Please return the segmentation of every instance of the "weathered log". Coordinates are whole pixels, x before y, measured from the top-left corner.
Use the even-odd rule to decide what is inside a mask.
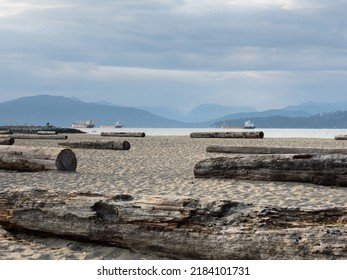
[[[0,135],[5,135],[3,134],[8,135],[9,135],[13,133],[11,130],[0,130]]]
[[[55,135],[58,133],[55,131],[37,131],[37,134],[40,135]]]
[[[95,149],[102,149],[121,150],[129,150],[130,148],[130,143],[127,141],[109,141],[105,142],[101,141],[83,141],[81,142],[67,142],[59,143],[59,145],[64,146],[66,146],[72,148]]]
[[[59,140],[66,139],[69,137],[66,135],[45,135],[27,134],[13,134],[12,137],[16,139],[37,139],[54,140]]]
[[[347,135],[336,135],[335,138],[335,140],[347,140]]]
[[[246,154],[347,154],[347,149],[331,149],[315,148],[293,147],[266,147],[244,146],[231,146],[215,145],[211,145],[206,148],[206,152],[223,153]]]
[[[101,136],[118,137],[145,137],[145,133],[143,132],[101,132]]]
[[[0,145],[13,145],[15,141],[14,138],[0,138]]]
[[[220,157],[203,160],[196,163],[194,167],[194,176],[197,178],[217,178],[266,181],[288,181],[314,183],[314,184],[340,186],[347,186],[347,155],[336,154],[328,155],[316,155],[310,154],[286,155],[282,154],[276,155],[273,154],[269,155],[239,155],[232,157]]]
[[[246,131],[242,132],[234,131],[232,132],[192,132],[190,135],[191,138],[264,138],[264,133],[261,131]]]
[[[49,170],[71,171],[75,171],[77,166],[77,160],[75,155],[72,150],[62,148],[42,147],[20,146],[14,145],[16,146],[0,146],[0,169],[22,171],[28,171],[33,172]]]
[[[0,224],[7,230],[23,230],[101,242],[142,252],[153,252],[160,256],[182,259],[290,259],[347,259],[347,241],[346,208],[313,209],[285,208],[272,206],[264,207],[232,201],[211,201],[207,203],[188,197],[145,197],[136,199],[129,195],[104,196],[100,194],[86,193],[72,193],[50,192],[40,189],[27,191],[0,191]]]

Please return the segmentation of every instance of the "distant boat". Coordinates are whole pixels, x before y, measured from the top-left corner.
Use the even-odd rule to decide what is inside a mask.
[[[118,120],[115,124],[111,125],[102,125],[99,127],[104,128],[122,128],[123,126]]]
[[[225,123],[224,122],[221,126],[221,128],[226,129],[236,129],[243,128],[241,126],[233,125],[228,125]]]
[[[249,121],[245,121],[243,127],[245,129],[254,129],[256,127],[252,121],[248,120]]]
[[[93,121],[91,120],[87,120],[83,121],[76,121],[72,123],[72,128],[93,128],[94,126]]]

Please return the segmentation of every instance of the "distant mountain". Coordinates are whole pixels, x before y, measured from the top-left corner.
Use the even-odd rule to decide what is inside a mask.
[[[255,108],[246,106],[242,107],[235,107],[225,106],[214,104],[203,104],[196,107],[192,110],[186,115],[184,117],[184,121],[189,122],[203,122],[208,121],[222,117],[226,115],[227,115],[244,112],[255,112],[256,110]]]
[[[70,127],[73,121],[80,120],[92,119],[97,127],[102,124],[111,124],[119,120],[123,123],[124,127],[187,127],[188,125],[184,123],[160,117],[143,110],[125,107],[104,105],[84,102],[69,98],[59,96],[39,95],[40,96],[25,97],[19,98],[8,102],[0,103],[0,125],[14,125],[18,124],[39,125],[43,125],[49,122],[55,126]]]
[[[347,128],[347,111],[337,111],[333,112],[316,114],[308,117],[299,117],[277,116],[259,117],[251,118],[257,128]],[[222,125],[241,126],[243,125],[244,121],[248,120],[248,118],[241,118],[237,119],[227,119],[213,123],[211,126],[216,127],[221,127]]]
[[[308,112],[312,114],[316,114],[326,112],[342,111],[347,110],[347,101],[339,101],[341,102],[325,103],[311,102],[307,102],[296,105],[291,105],[283,108],[280,110],[291,111],[304,111]]]

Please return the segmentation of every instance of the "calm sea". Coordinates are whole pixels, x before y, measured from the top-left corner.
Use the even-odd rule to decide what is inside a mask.
[[[235,129],[209,128],[92,128],[90,129],[81,129],[84,131],[91,134],[99,134],[102,132],[110,132],[114,131],[121,132],[145,132],[149,136],[189,136],[191,132],[212,132],[235,131],[247,131],[243,129]],[[347,129],[264,129],[258,128],[253,131],[263,131],[266,138],[324,138],[333,139],[337,135],[347,135]]]

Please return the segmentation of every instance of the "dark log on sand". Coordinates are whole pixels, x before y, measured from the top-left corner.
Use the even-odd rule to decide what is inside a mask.
[[[1,145],[0,148],[0,169],[22,171],[28,171],[33,172],[49,170],[71,171],[75,171],[77,166],[77,160],[75,155],[70,149],[43,147],[19,146],[5,146]]]
[[[145,137],[145,133],[143,132],[101,132],[101,136],[118,137]]]
[[[14,138],[0,138],[0,145],[13,145],[15,141],[14,142]]]
[[[0,130],[0,135],[5,135],[3,134],[8,135],[14,133],[10,130]]]
[[[347,140],[347,135],[336,135],[335,138],[335,140]]]
[[[26,134],[13,134],[12,137],[16,139],[37,139],[54,140],[61,140],[66,139],[69,137],[66,135],[44,135]]]
[[[129,150],[130,148],[130,143],[127,141],[109,141],[105,142],[99,141],[84,141],[80,142],[69,142],[59,143],[59,145],[66,146],[72,148],[94,149],[102,149],[121,150]]]
[[[317,155],[309,154],[287,155],[282,154],[276,155],[239,155],[232,157],[220,157],[203,160],[195,164],[194,169],[194,174],[196,178],[217,178],[266,181],[288,181],[314,183],[314,184],[338,186],[347,186],[347,155],[336,154],[330,155]]]
[[[40,135],[55,135],[58,133],[55,131],[37,131],[37,134]]]
[[[71,193],[51,192],[41,189],[35,189],[28,191],[0,191],[0,224],[7,230],[25,230],[96,242],[127,248],[141,252],[153,252],[160,256],[182,259],[257,259],[347,259],[347,241],[346,208],[315,209],[283,208],[272,206],[264,207],[233,201],[212,201],[205,203],[192,198],[155,196],[136,199],[129,195],[104,196],[100,194],[86,193]]]
[[[256,132],[258,131],[247,131],[243,132],[194,132],[190,134],[190,137],[193,138],[264,138],[264,134],[262,131]]]
[[[292,147],[266,147],[244,146],[229,146],[215,145],[211,145],[206,148],[206,152],[224,153],[245,154],[347,154],[347,149],[330,149],[314,148]]]

